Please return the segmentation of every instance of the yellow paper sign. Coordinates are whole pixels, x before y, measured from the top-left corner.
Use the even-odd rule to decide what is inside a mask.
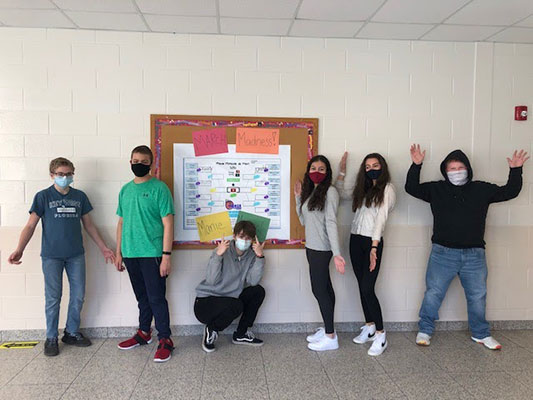
[[[228,212],[226,211],[195,218],[199,235],[201,242],[208,242],[212,240],[219,239],[223,237],[233,235],[230,218]]]

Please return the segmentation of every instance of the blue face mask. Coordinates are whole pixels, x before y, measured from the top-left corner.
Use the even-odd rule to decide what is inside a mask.
[[[251,240],[246,240],[238,238],[236,238],[235,241],[236,248],[240,250],[241,251],[246,251],[251,245]]]
[[[366,170],[366,174],[369,179],[374,180],[378,179],[382,172],[382,170],[381,169],[375,170],[376,169],[372,169],[367,171]]]
[[[61,177],[59,176],[55,176],[54,181],[59,187],[64,188],[68,187],[69,185],[73,183],[73,177],[71,176],[65,176]]]

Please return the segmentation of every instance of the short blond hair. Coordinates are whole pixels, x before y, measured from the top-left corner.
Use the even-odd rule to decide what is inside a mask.
[[[70,160],[67,159],[62,157],[59,157],[54,159],[50,162],[49,169],[51,174],[54,174],[57,169],[58,168],[63,166],[70,167],[74,173],[75,168],[73,164]]]

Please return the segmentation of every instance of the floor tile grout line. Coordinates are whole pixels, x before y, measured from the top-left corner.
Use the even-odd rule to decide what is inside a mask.
[[[135,392],[135,390],[138,385],[143,373],[145,370],[149,360],[152,353],[153,348],[147,355],[145,360],[144,365],[139,375],[138,376],[132,391],[131,392],[128,398],[129,399],[131,399]]]
[[[202,398],[203,389],[204,383],[205,372],[207,360],[207,354],[204,353],[203,364],[201,382],[199,397],[199,400]]]
[[[340,399],[340,397],[338,393],[334,383],[324,365],[322,362],[322,360],[318,353],[319,352],[315,352],[321,366],[333,389],[335,393],[338,400]]]
[[[93,353],[88,359],[87,361],[79,371],[77,375],[74,378],[68,385],[64,392],[63,392],[59,398],[59,400],[61,400],[70,388],[74,382],[80,375],[81,373],[88,364],[94,357],[95,355],[100,349],[107,340],[106,338],[100,345]]]
[[[1,386],[0,387],[1,388],[6,386],[22,372],[30,363],[42,353],[42,351],[39,351],[30,359],[29,360],[16,374],[3,385]]]
[[[263,368],[264,373],[268,399],[270,400],[270,392],[268,383],[268,379],[266,371],[266,367],[263,352],[263,348],[260,348],[261,360],[262,360]]]

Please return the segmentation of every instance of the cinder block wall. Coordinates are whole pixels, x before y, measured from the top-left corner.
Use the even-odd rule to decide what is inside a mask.
[[[512,121],[514,104],[533,105],[533,45],[217,36],[0,28],[0,330],[41,328],[45,328],[43,282],[39,255],[40,232],[36,233],[25,253],[22,266],[10,266],[6,260],[16,244],[34,194],[51,183],[47,171],[49,160],[59,155],[72,159],[76,166],[75,187],[86,191],[95,208],[91,214],[109,243],[113,244],[119,187],[132,178],[128,163],[129,152],[137,144],[149,144],[149,119],[150,113],[306,117],[320,117],[319,149],[336,167],[346,144],[350,154],[347,179],[351,181],[364,154],[375,150],[387,157],[399,198],[386,230],[384,259],[377,287],[386,321],[415,321],[424,290],[424,273],[429,252],[432,218],[428,205],[409,197],[402,188],[409,164],[409,144],[418,141],[428,152],[422,175],[425,180],[440,178],[439,163],[447,152],[460,147],[472,158],[476,178],[503,184],[509,172],[505,158],[517,147],[532,151],[533,123]],[[490,208],[487,231],[489,270],[488,318],[498,320],[533,318],[533,302],[533,164],[530,160],[524,172],[524,188],[519,198]],[[268,250],[264,284],[268,293],[257,322],[313,322],[321,319],[311,292],[306,259],[303,250]],[[137,308],[127,275],[105,264],[93,243],[85,240],[88,264],[87,295],[82,324],[88,327],[137,325]],[[167,284],[172,324],[197,324],[192,310],[194,287],[203,277],[209,251],[176,251],[173,256],[174,270]],[[349,267],[343,277],[331,270],[337,295],[336,320],[341,321],[363,320],[354,274]],[[459,282],[454,281],[441,310],[441,320],[466,320],[465,300]],[[343,203],[339,216],[346,260],[351,214],[349,204]],[[65,288],[60,325],[64,321],[69,292]]]

